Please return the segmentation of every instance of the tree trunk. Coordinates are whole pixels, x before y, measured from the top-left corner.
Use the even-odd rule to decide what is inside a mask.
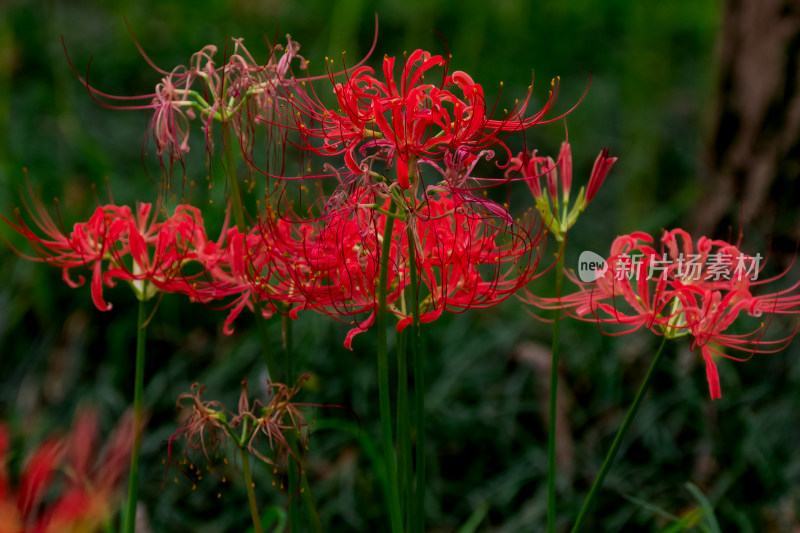
[[[715,115],[706,159],[709,179],[703,198],[694,212],[693,229],[704,235],[728,236],[733,231],[754,229],[771,237],[773,248],[793,252],[800,237],[800,219],[798,208],[800,197],[800,3],[796,0],[727,0],[720,34]]]

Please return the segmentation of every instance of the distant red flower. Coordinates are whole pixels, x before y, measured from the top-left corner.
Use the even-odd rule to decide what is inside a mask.
[[[98,449],[97,418],[93,412],[85,411],[78,414],[70,432],[65,438],[51,438],[40,444],[25,461],[15,487],[12,476],[8,469],[8,460],[10,453],[10,434],[6,426],[0,425],[0,533],[59,533],[65,531],[97,531],[115,510],[117,489],[127,468],[133,432],[131,417],[125,417],[103,449]]]

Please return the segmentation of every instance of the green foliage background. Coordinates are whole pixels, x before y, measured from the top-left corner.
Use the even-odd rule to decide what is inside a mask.
[[[571,236],[566,264],[574,264],[581,249],[605,252],[616,235],[637,230],[652,231],[684,224],[703,183],[703,148],[713,105],[714,47],[721,10],[718,0],[680,0],[657,3],[499,0],[342,2],[210,1],[41,2],[14,0],[0,5],[0,201],[0,212],[8,216],[20,202],[18,188],[28,176],[47,202],[56,195],[65,227],[85,218],[109,191],[118,203],[156,200],[159,165],[143,139],[148,117],[145,111],[112,111],[97,105],[70,71],[61,37],[77,70],[105,92],[122,95],[148,94],[160,78],[139,54],[123,19],[155,63],[168,70],[208,43],[223,47],[227,36],[243,36],[254,56],[266,59],[267,45],[288,33],[301,43],[312,72],[321,73],[325,56],[355,64],[372,43],[374,13],[379,19],[378,45],[370,63],[417,48],[452,54],[451,67],[469,72],[501,109],[523,94],[535,69],[534,107],[544,101],[551,78],[561,76],[558,109],[565,111],[587,94],[565,122],[532,130],[527,144],[554,155],[566,134],[573,146],[576,180],[587,178],[594,156],[606,146],[620,161]],[[722,531],[784,531],[799,518],[800,460],[792,445],[800,440],[797,348],[740,363],[720,362],[724,398],[710,403],[701,362],[685,343],[675,343],[610,475],[593,519],[592,531],[663,531],[674,517],[686,516],[700,505],[683,484],[697,484],[714,505]],[[531,317],[519,303],[512,301],[495,309],[448,316],[426,328],[430,480],[428,506],[430,531],[455,531],[473,515],[480,531],[537,531],[544,525],[546,454],[545,423],[549,325]],[[91,304],[87,288],[70,290],[54,269],[17,258],[8,245],[0,248],[0,412],[29,446],[54,428],[66,428],[77,405],[87,401],[99,407],[108,430],[131,402],[136,301],[125,287],[106,292],[115,309],[101,314]],[[242,377],[260,380],[258,347],[250,317],[241,318],[232,337],[221,334],[222,313],[167,296],[149,328],[146,397],[152,411],[143,451],[143,497],[153,531],[242,531],[249,521],[242,485],[211,476],[194,491],[184,475],[162,487],[167,440],[178,424],[173,401],[195,381],[209,385],[207,396],[234,404]],[[621,338],[603,336],[594,325],[566,321],[564,325],[559,503],[562,527],[574,516],[645,370],[657,340],[643,332]],[[360,335],[352,353],[341,347],[348,326],[306,313],[294,324],[299,368],[314,375],[303,401],[346,405],[359,415],[364,439],[378,438],[376,373],[372,335]],[[307,466],[326,531],[381,531],[383,501],[364,447],[345,431],[324,430],[313,436]],[[284,497],[270,488],[272,473],[256,472],[263,504],[283,505]],[[202,140],[197,137],[187,167],[188,179],[203,179]],[[315,418],[348,420],[347,412],[318,408]],[[24,244],[2,224],[0,234],[16,247]],[[551,291],[547,277],[537,290]],[[278,340],[280,325],[269,326]]]

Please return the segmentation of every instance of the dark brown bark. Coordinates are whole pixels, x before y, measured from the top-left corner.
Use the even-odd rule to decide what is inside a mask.
[[[772,238],[774,247],[793,250],[800,237],[800,97],[800,3],[796,0],[728,0],[725,4],[719,46],[715,117],[707,155],[709,181],[703,199],[695,209],[693,227],[699,234],[727,236],[730,232],[755,228]]]

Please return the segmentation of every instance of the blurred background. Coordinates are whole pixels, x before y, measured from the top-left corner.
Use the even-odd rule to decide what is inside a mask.
[[[570,236],[565,264],[574,267],[581,249],[605,254],[617,234],[680,227],[735,241],[742,232],[744,251],[769,255],[771,272],[790,268],[800,234],[797,204],[800,169],[800,8],[790,0],[679,0],[657,3],[501,0],[288,2],[241,0],[82,2],[5,0],[0,8],[0,214],[11,215],[27,178],[47,202],[56,197],[65,227],[84,219],[111,193],[116,203],[155,202],[160,178],[158,160],[146,141],[147,111],[112,111],[96,104],[70,69],[64,48],[78,71],[103,92],[120,95],[148,94],[161,79],[139,52],[124,20],[152,61],[169,71],[208,43],[223,48],[227,37],[242,37],[257,60],[268,58],[268,43],[285,42],[284,33],[300,42],[312,74],[323,74],[325,56],[355,64],[371,47],[376,12],[380,23],[376,51],[367,63],[378,68],[384,54],[400,56],[417,48],[452,55],[451,68],[469,72],[501,110],[523,96],[534,75],[534,110],[545,102],[552,77],[561,77],[556,112],[581,104],[563,121],[529,130],[527,146],[555,156],[566,135],[572,144],[575,182],[585,181],[601,148],[620,158],[603,187]],[[660,531],[701,505],[686,484],[697,486],[713,506],[721,531],[790,531],[800,520],[800,401],[798,343],[778,354],[756,355],[746,362],[720,361],[723,399],[710,402],[702,362],[685,341],[674,343],[610,475],[590,523],[593,531]],[[429,486],[427,523],[431,532],[454,532],[472,518],[480,531],[514,532],[543,529],[546,510],[546,407],[550,328],[513,300],[494,309],[447,316],[426,328]],[[3,223],[0,228],[0,417],[14,429],[23,451],[55,428],[66,429],[78,405],[95,404],[108,432],[131,402],[136,302],[124,286],[105,293],[115,309],[102,314],[92,306],[88,288],[68,289],[57,269],[18,258],[6,243],[25,246]],[[143,450],[142,499],[151,531],[242,531],[249,525],[242,483],[225,483],[210,476],[193,491],[189,478],[162,488],[167,440],[179,424],[174,400],[195,381],[208,385],[207,398],[236,402],[241,378],[261,379],[258,345],[251,317],[242,316],[232,337],[221,334],[222,313],[167,296],[149,326],[145,400],[151,413]],[[559,421],[559,513],[564,529],[575,515],[647,367],[658,340],[645,332],[618,338],[602,335],[594,325],[564,321]],[[360,335],[350,353],[342,345],[348,326],[308,313],[294,324],[298,368],[313,374],[301,401],[346,405],[359,415],[364,438],[378,438],[377,392],[373,334]],[[326,531],[381,531],[384,503],[363,445],[349,433],[325,429],[311,439],[307,471]],[[185,168],[189,180],[207,176],[199,134]],[[257,495],[266,504],[282,505],[286,497],[266,489]],[[317,408],[314,418],[347,418],[347,413]],[[775,337],[798,325],[775,320]],[[552,292],[552,276],[538,281],[537,291]],[[256,472],[261,487],[270,486],[271,471]],[[278,339],[280,324],[269,326]],[[24,454],[11,458],[17,468]]]

